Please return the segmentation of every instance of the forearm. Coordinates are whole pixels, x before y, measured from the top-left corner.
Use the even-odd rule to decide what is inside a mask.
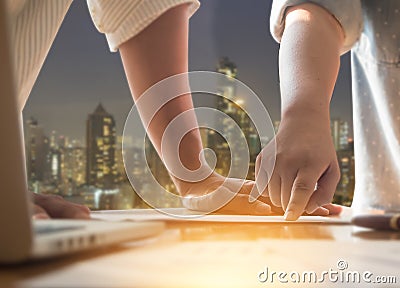
[[[183,73],[188,71],[188,9],[186,4],[171,9],[165,13],[138,35],[120,46],[120,51],[123,63],[129,84],[133,96],[136,100],[150,87],[160,81],[172,75]],[[164,162],[166,158],[162,155],[161,146],[163,133],[170,122],[177,116],[184,112],[193,108],[192,98],[190,94],[186,94],[170,101],[157,112],[151,120],[152,115],[147,115],[145,111],[138,106],[143,122],[150,124],[147,132],[152,142]],[[195,170],[200,166],[199,155],[202,149],[201,137],[198,129],[196,128],[186,135],[182,140],[179,151],[179,155],[184,166],[191,170]],[[194,112],[190,112],[191,123],[182,123],[182,125],[197,126],[196,118]],[[154,97],[151,101],[162,104],[161,97]],[[169,141],[168,137],[162,141]]]
[[[340,25],[329,12],[314,4],[304,4],[290,8],[287,13],[285,28],[280,47],[279,64],[282,105],[282,120],[298,113],[304,114],[302,116],[318,117],[329,122],[329,106],[340,64],[340,50],[342,46],[344,37],[343,32]]]

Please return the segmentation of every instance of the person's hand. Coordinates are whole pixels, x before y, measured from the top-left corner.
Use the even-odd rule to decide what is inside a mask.
[[[281,207],[274,206],[268,197],[264,196],[259,197],[256,201],[249,201],[249,196],[253,189],[257,189],[254,181],[231,178],[226,178],[216,173],[212,173],[211,175],[202,181],[196,183],[180,181],[175,178],[174,181],[180,193],[183,197],[183,203],[186,208],[192,210],[206,212],[216,212],[226,214],[265,215],[283,215],[284,212]],[[312,215],[318,215],[322,216],[339,214],[342,210],[340,206],[329,204],[313,212]]]
[[[54,195],[45,195],[33,193],[31,191],[31,198],[33,202],[33,218],[36,219],[62,218],[79,219],[90,219],[90,212],[89,208],[83,205],[76,204],[69,202],[65,200],[60,196]]]
[[[227,214],[240,214],[263,215],[269,215],[273,213],[272,207],[270,206],[271,202],[259,200],[250,203],[249,198],[249,194],[252,190],[254,186],[254,181],[232,178],[226,178],[214,172],[210,176],[203,180],[198,182],[188,182],[179,180],[174,177],[174,182],[182,198],[183,205],[188,209],[198,211],[207,212],[215,212]]]
[[[341,209],[337,206],[323,206],[330,203],[340,177],[340,172],[335,151],[330,133],[329,117],[318,117],[304,113],[298,114],[294,113],[284,118],[276,136],[276,160],[272,176],[267,173],[273,155],[267,153],[275,149],[264,148],[257,158],[256,165],[256,176],[257,186],[263,196],[269,196],[273,205],[281,207],[285,212],[285,220],[296,220],[304,211],[309,214],[318,211],[326,214],[339,214]]]

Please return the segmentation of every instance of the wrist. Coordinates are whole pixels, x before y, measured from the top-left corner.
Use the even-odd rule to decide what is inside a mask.
[[[290,105],[282,108],[281,117],[282,121],[289,121],[293,120],[297,122],[307,122],[311,123],[315,122],[324,125],[324,124],[330,126],[330,119],[329,106],[323,105],[319,105],[298,104],[294,105]]]

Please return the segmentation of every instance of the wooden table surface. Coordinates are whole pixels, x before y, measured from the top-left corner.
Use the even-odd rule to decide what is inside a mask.
[[[232,223],[180,222],[168,221],[166,231],[157,238],[124,244],[116,247],[103,249],[51,260],[8,267],[0,267],[0,287],[278,287],[400,287],[400,233],[373,231],[340,224],[302,223]],[[366,283],[362,278],[359,283],[354,283],[350,272],[358,273],[361,277],[368,272],[372,274],[365,279],[372,283]],[[315,272],[317,283],[307,278],[307,271]],[[395,284],[380,284],[371,282],[394,280]],[[334,274],[331,280],[322,272],[331,270]],[[285,276],[278,279],[278,272],[285,272]]]

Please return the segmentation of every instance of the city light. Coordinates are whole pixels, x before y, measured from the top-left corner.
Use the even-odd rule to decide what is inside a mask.
[[[45,130],[36,119],[30,118],[25,123],[25,136],[27,171],[30,189],[37,193],[58,194],[71,201],[86,205],[92,209],[124,209],[148,207],[136,194],[126,177],[122,154],[122,135],[116,135],[116,125],[113,115],[107,112],[103,105],[99,103],[92,113],[88,115],[86,123],[86,145],[65,135],[59,135],[56,131],[52,131],[50,137],[45,134]],[[254,179],[254,172],[255,160],[262,147],[260,143],[267,143],[269,139],[260,139],[251,120],[241,107],[246,104],[242,98],[238,97],[235,85],[230,79],[237,77],[238,71],[236,64],[224,56],[218,63],[217,71],[228,76],[225,81],[218,83],[221,97],[215,97],[215,108],[232,118],[240,128],[245,136],[250,153],[250,158],[248,179]],[[331,119],[331,126],[332,138],[336,151],[341,173],[341,178],[333,201],[339,204],[350,205],[352,200],[354,187],[354,151],[349,124],[341,119]],[[230,168],[230,148],[222,136],[210,129],[200,129],[203,146],[211,148],[217,156],[215,171],[226,176]],[[163,187],[172,193],[178,193],[169,175],[151,142],[147,138],[146,143],[146,159],[152,172]],[[135,143],[129,143],[132,148],[123,152],[140,164],[142,155],[135,148]],[[228,135],[233,131],[232,122],[222,120],[216,125]],[[143,179],[143,169],[138,165],[130,173],[139,179]],[[157,203],[166,207],[179,207],[181,203],[163,203]],[[275,132],[279,129],[280,121],[273,121]],[[141,183],[142,187],[146,187],[146,183]],[[238,143],[232,145],[243,145]]]

